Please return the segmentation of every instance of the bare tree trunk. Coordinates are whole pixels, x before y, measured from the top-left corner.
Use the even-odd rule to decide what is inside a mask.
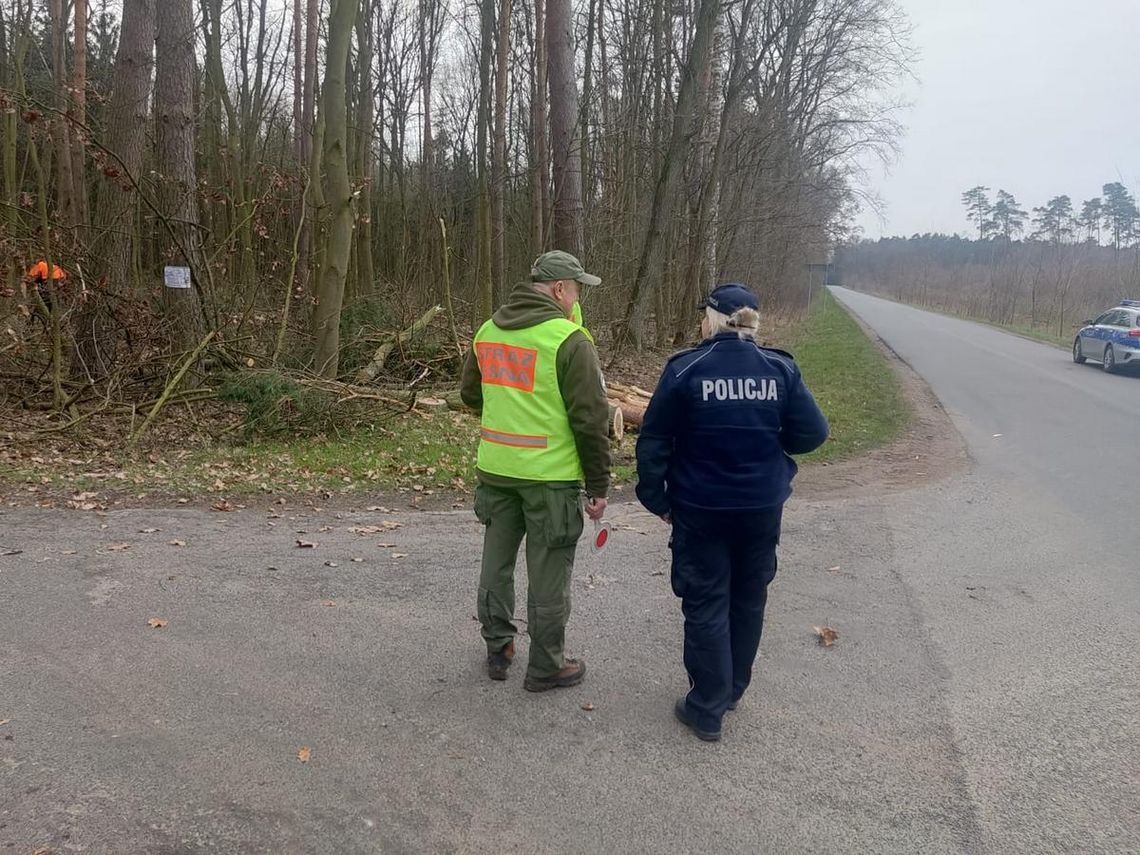
[[[348,54],[359,0],[333,0],[334,4],[329,24],[325,74],[322,87],[321,108],[323,124],[323,166],[325,173],[324,200],[329,210],[329,224],[316,294],[316,306],[314,312],[315,370],[322,377],[335,378],[338,372],[339,358],[339,331],[345,284],[352,246],[353,216],[353,201],[347,161],[347,128],[346,77]]]
[[[593,66],[595,38],[600,0],[589,0],[582,97],[579,117],[578,132],[581,143],[581,171],[583,187],[583,208],[584,216],[588,215],[592,204],[594,185],[594,178],[592,170],[592,158],[590,149],[589,120],[593,88]]]
[[[532,95],[532,128],[534,152],[534,167],[532,171],[532,213],[531,217],[532,251],[534,255],[541,254],[546,249],[547,219],[549,208],[549,154],[547,140],[547,69],[545,42],[545,0],[535,0],[535,31],[534,38],[535,68],[534,73],[535,83]]]
[[[706,64],[715,27],[720,15],[720,0],[701,0],[692,46],[678,96],[669,143],[657,181],[645,236],[633,285],[633,293],[623,324],[621,344],[640,348],[643,342],[649,309],[653,301],[653,292],[662,268],[665,235],[673,216],[687,135],[691,122],[696,94],[697,77]]]
[[[491,218],[488,174],[488,139],[490,122],[491,82],[490,70],[493,45],[495,0],[481,0],[481,30],[479,68],[479,110],[477,131],[476,154],[478,182],[478,209],[477,290],[479,296],[477,322],[489,318],[493,310],[493,292],[494,286],[491,267]]]
[[[701,137],[699,141],[701,186],[699,190],[696,227],[696,255],[690,296],[699,296],[714,288],[717,271],[718,212],[720,159],[717,145],[721,142],[723,96],[720,45],[723,21],[717,18],[707,63],[702,76],[702,88],[701,97],[703,116]]]
[[[491,247],[492,260],[491,271],[494,285],[501,291],[506,288],[505,229],[504,199],[506,190],[506,156],[507,120],[506,105],[510,40],[511,0],[500,0],[498,15],[498,34],[496,56],[494,118],[494,142],[492,154],[491,181],[491,198],[492,220]]]
[[[302,133],[303,151],[302,163],[307,165],[311,162],[313,150],[317,62],[320,0],[308,0],[305,18],[305,48],[302,117]],[[295,0],[299,3],[304,0]]]
[[[357,238],[355,244],[357,294],[362,295],[372,294],[376,288],[372,252],[372,173],[373,169],[372,144],[373,108],[372,61],[373,57],[372,38],[373,31],[370,10],[362,7],[357,16],[358,66],[358,84],[359,112],[356,137],[356,165],[355,170],[361,185],[357,209]]]
[[[18,169],[18,110],[5,110],[0,113],[0,175],[4,193],[0,198],[0,222],[6,234],[15,234],[18,220],[20,181]],[[28,20],[31,10],[27,10],[23,17],[19,15],[5,19],[3,9],[0,9],[0,55],[5,59],[0,64],[0,87],[18,95],[24,94],[23,63],[31,43]],[[14,293],[23,276],[18,261],[11,253],[4,263],[4,281],[10,291]]]
[[[226,82],[222,54],[223,45],[222,26],[224,11],[223,0],[200,0],[203,29],[205,33],[204,76],[200,98],[204,120],[199,139],[212,156],[204,159],[205,176],[213,187],[228,189],[220,203],[206,208],[210,215],[207,224],[215,233],[240,236],[242,252],[231,252],[226,255],[227,276],[232,281],[245,281],[242,268],[249,242],[243,211],[246,191],[244,178],[243,121],[239,120],[238,109],[244,114],[246,95],[239,91],[239,106],[236,110]],[[245,61],[239,57],[240,67],[245,68]],[[244,40],[239,38],[239,50],[244,46]]]
[[[167,265],[190,268],[192,288],[163,288],[176,345],[189,352],[202,337],[203,325],[201,302],[204,268],[202,263],[194,143],[195,25],[192,0],[163,0],[157,5],[156,38],[155,110],[157,120],[156,149],[165,231],[159,242],[165,248],[161,256]]]
[[[298,171],[303,171],[308,162],[306,155],[304,139],[304,18],[302,11],[303,0],[292,0],[293,52],[293,96],[294,154]]]
[[[66,222],[74,224],[77,220],[74,201],[73,155],[70,130],[66,116],[71,110],[71,102],[68,96],[68,79],[66,67],[66,35],[67,23],[64,17],[63,0],[49,0],[48,9],[51,22],[52,48],[52,66],[55,83],[59,116],[55,119],[54,148],[57,167],[57,205],[60,216]]]
[[[433,80],[446,8],[444,0],[419,0],[418,44],[420,61],[422,120],[420,179],[421,187],[420,212],[420,236],[423,254],[422,268],[430,290],[435,290],[430,284],[447,269],[445,255],[448,247],[439,244],[434,163],[435,156],[433,134],[432,107]]]
[[[87,44],[87,0],[74,0],[74,32],[72,90],[73,100],[72,114],[78,127],[86,126]],[[85,172],[85,144],[80,131],[76,130],[72,133],[73,155],[72,172],[74,191],[74,209],[77,223],[86,227],[89,218]]]
[[[422,117],[421,150],[421,183],[430,203],[432,176],[432,79],[434,71],[434,53],[435,43],[434,36],[435,4],[430,0],[420,0],[419,43],[421,78]],[[432,216],[430,204],[428,204],[428,217]]]
[[[112,308],[109,301],[133,288],[133,249],[136,242],[134,223],[137,200],[135,185],[140,180],[147,137],[148,104],[154,61],[155,33],[155,0],[124,0],[112,91],[107,109],[107,148],[118,158],[102,165],[104,178],[95,197],[94,238],[92,243],[93,279],[104,284],[77,321],[77,358],[73,360],[73,368],[99,378],[107,376],[114,367],[116,342],[119,331],[110,314]]]
[[[583,246],[582,182],[580,154],[580,139],[577,126],[579,114],[570,0],[549,0],[547,8],[546,41],[549,63],[550,121],[553,161],[554,193],[553,228],[554,241],[559,248],[580,256]]]
[[[312,193],[320,188],[320,176],[312,171],[312,166],[319,154],[314,147],[314,128],[320,0],[307,0],[305,19],[305,43],[301,130],[300,136],[301,146],[300,169],[311,169],[306,183],[315,199],[319,194]],[[296,288],[308,290],[310,276],[313,224],[319,220],[314,210],[301,221],[298,237]],[[299,4],[304,0],[294,0]]]

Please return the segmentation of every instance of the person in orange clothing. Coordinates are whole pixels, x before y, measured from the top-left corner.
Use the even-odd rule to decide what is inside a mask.
[[[30,281],[41,282],[46,282],[48,278],[48,266],[46,260],[41,259],[27,271],[27,277]],[[53,264],[51,279],[55,281],[67,280],[67,275],[65,271],[57,265]]]
[[[38,293],[40,300],[32,300],[32,314],[41,317],[47,327],[51,326],[50,318],[56,309],[56,292],[67,279],[67,274],[59,265],[51,264],[50,279],[47,260],[41,259],[35,264],[29,268],[25,275],[25,282]],[[44,317],[40,304],[41,300],[48,314]]]

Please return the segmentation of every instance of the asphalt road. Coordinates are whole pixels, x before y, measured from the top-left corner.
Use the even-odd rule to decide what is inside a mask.
[[[781,559],[754,689],[727,722],[722,744],[700,744],[671,719],[671,701],[684,691],[679,610],[668,586],[665,526],[627,504],[612,508],[616,533],[607,552],[578,558],[569,644],[591,667],[581,687],[537,696],[522,691],[520,667],[504,685],[483,678],[473,595],[480,530],[468,509],[436,513],[366,510],[375,500],[333,511],[285,505],[216,512],[200,506],[102,513],[5,507],[0,522],[0,853],[126,852],[877,853],[1136,852],[1140,847],[1140,713],[1135,646],[1140,558],[1132,480],[1140,381],[1073,367],[1064,351],[842,291],[838,294],[932,383],[968,442],[974,464],[965,474],[914,489],[842,499],[795,499],[788,505]],[[828,623],[841,633],[834,648],[819,647],[811,627]]]
[[[1140,506],[1134,481],[1140,470],[1140,378],[1106,375],[1095,365],[1076,366],[1067,351],[969,323],[837,288],[834,294],[870,326],[931,385],[965,439],[975,464],[969,475],[902,499],[892,520],[892,563],[915,596],[945,679],[944,697],[978,824],[981,848],[996,852],[1140,852],[1140,670],[1133,646],[1140,616]]]

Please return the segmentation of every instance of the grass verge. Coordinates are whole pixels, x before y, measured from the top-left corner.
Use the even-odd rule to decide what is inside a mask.
[[[119,443],[85,439],[80,447],[68,447],[64,436],[31,448],[23,441],[0,453],[0,492],[27,500],[69,499],[76,508],[97,505],[107,497],[136,500],[210,495],[233,498],[261,494],[378,493],[397,492],[423,496],[465,491],[473,482],[478,423],[472,416],[459,413],[413,413],[382,413],[374,424],[347,431],[292,437],[241,439],[239,431],[230,431],[231,440],[168,443],[164,448],[157,442],[133,454],[123,451]]]
[[[989,326],[1027,338],[1049,344],[1066,350],[1071,347],[1076,334],[1080,327],[1074,327],[1071,334],[1062,336],[1056,332],[1032,326],[1027,323],[1000,324],[963,316],[964,320],[969,320]]]
[[[911,407],[884,354],[867,336],[853,318],[825,291],[805,321],[789,329],[787,334],[788,348],[795,356],[804,378],[830,423],[831,436],[821,449],[803,457],[802,461],[831,461],[859,455],[890,442],[906,427],[911,416]]]

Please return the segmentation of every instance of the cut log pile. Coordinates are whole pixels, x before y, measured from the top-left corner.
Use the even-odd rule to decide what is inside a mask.
[[[452,411],[461,412],[468,409],[462,402],[458,391],[451,391],[444,395],[418,394],[414,391],[357,386],[329,381],[305,380],[300,382],[304,385],[317,387],[324,391],[338,394],[340,400],[374,400],[394,405],[401,405],[427,413]],[[629,402],[616,396],[611,388],[607,393],[610,405],[609,412],[609,434],[611,439],[618,441],[622,440],[628,417],[637,419],[632,424],[639,426],[641,417],[648,402],[649,393],[640,390],[618,393],[622,396],[629,397]]]
[[[442,310],[440,306],[434,306],[422,314],[411,326],[395,334],[390,333],[383,338],[369,363],[358,371],[355,378],[356,385],[336,384],[345,399],[368,398],[398,405],[402,404],[423,412],[460,411],[466,409],[456,391],[441,397],[420,394],[409,390],[367,390],[363,387],[374,382],[383,369],[385,363],[393,351],[409,340],[422,333]],[[640,429],[652,393],[635,385],[608,381],[606,392],[610,406],[609,419],[609,433],[612,440],[621,441],[626,428]]]
[[[611,404],[619,409],[622,415],[624,424],[635,429],[640,428],[652,393],[639,387],[610,381],[607,385],[607,396]]]

